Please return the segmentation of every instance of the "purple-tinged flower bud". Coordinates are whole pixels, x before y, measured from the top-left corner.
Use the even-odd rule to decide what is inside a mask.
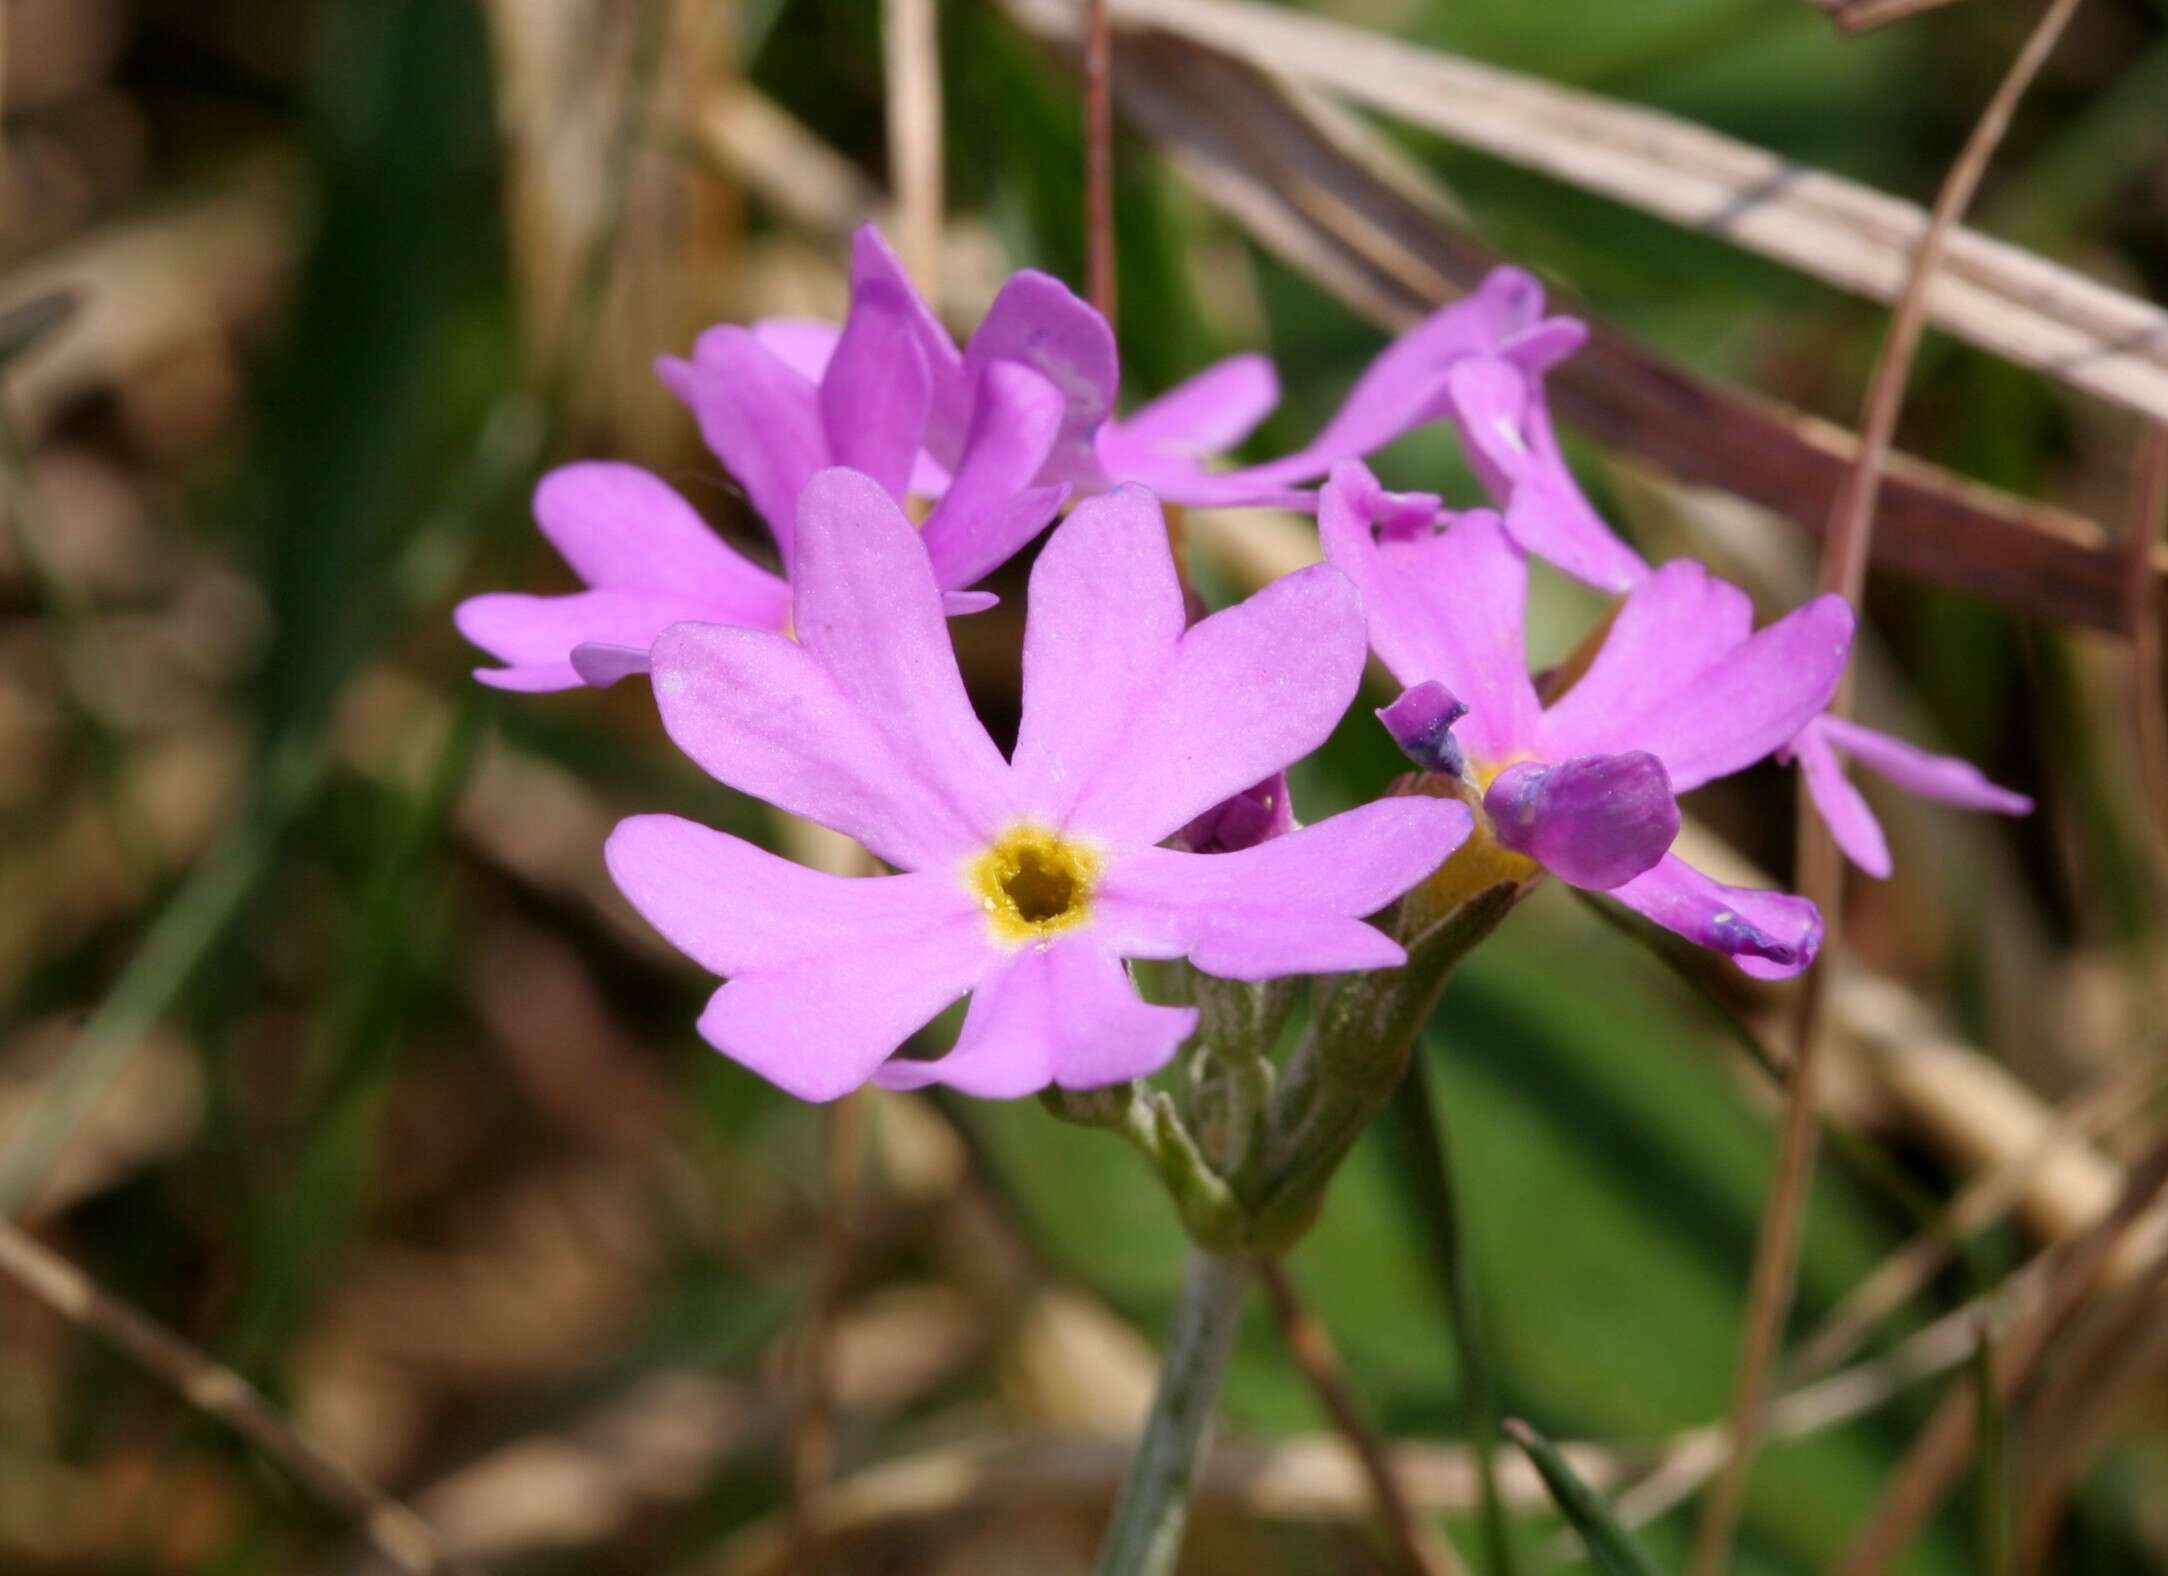
[[[1375,713],[1405,754],[1423,770],[1458,776],[1465,774],[1465,757],[1451,730],[1469,708],[1436,680],[1427,680],[1404,691],[1398,699]]]
[[[1286,775],[1282,771],[1222,801],[1192,820],[1170,840],[1173,846],[1196,854],[1238,853],[1296,830]]]
[[[1601,891],[1621,886],[1658,864],[1677,836],[1681,818],[1664,765],[1654,754],[1639,751],[1617,755],[1576,757],[1555,765],[1529,761],[1507,767],[1492,783],[1483,801],[1500,843],[1535,860],[1573,886]]]

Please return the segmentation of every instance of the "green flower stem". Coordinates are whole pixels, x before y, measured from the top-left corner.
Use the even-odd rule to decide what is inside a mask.
[[[1192,1248],[1150,1416],[1125,1478],[1096,1570],[1099,1576],[1166,1576],[1175,1569],[1183,1539],[1191,1488],[1215,1412],[1250,1276],[1248,1263]]]

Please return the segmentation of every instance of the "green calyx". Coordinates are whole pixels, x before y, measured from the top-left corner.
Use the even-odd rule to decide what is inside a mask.
[[[1441,996],[1453,966],[1494,930],[1533,882],[1537,871],[1499,863],[1480,833],[1437,874],[1402,900],[1385,922],[1408,953],[1403,967],[1305,981],[1289,979],[1256,984],[1221,980],[1182,967],[1167,983],[1200,1010],[1199,1026],[1172,1093],[1135,1084],[1084,1093],[1050,1090],[1042,1099],[1062,1119],[1119,1132],[1158,1169],[1194,1242],[1214,1253],[1277,1258],[1315,1221],[1331,1178],[1371,1118],[1386,1105],[1407,1071],[1417,1036]],[[1306,988],[1314,1007],[1302,1037],[1283,1062],[1274,1055]]]

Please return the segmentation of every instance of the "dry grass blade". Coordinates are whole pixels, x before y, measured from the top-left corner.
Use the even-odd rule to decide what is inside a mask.
[[[2028,1408],[2025,1433],[2030,1444],[2020,1485],[2016,1565],[2021,1570],[2043,1570],[2073,1485],[2092,1464],[2095,1449],[2115,1422],[2134,1405],[2168,1364],[2168,1313],[2162,1298],[2168,1293],[2168,1258],[2162,1258],[2141,1282],[2073,1340],[2070,1352]]]
[[[0,1271],[68,1321],[113,1343],[199,1409],[234,1429],[357,1525],[368,1541],[400,1570],[413,1573],[443,1572],[453,1568],[433,1530],[409,1509],[300,1435],[249,1382],[133,1309],[110,1298],[78,1270],[11,1223],[0,1221]]]
[[[1381,138],[1346,115],[1286,91],[1240,61],[1170,36],[1140,33],[1124,38],[1118,93],[1131,118],[1171,155],[1187,178],[1270,249],[1381,326],[1397,329],[1473,286],[1498,259],[1454,227],[1449,203]],[[1599,325],[1588,347],[1552,372],[1548,385],[1561,416],[1603,441],[1642,456],[1684,480],[1733,492],[1817,532],[1857,454],[1857,442],[1846,430],[1701,379]],[[1874,546],[1877,567],[1918,575],[2035,617],[2120,632],[2127,627],[2122,559],[2097,523],[2061,510],[2038,506],[1901,455],[1891,457]],[[1005,0],[1024,27],[1049,40],[1074,43],[1075,15],[1062,0]],[[2149,568],[2150,596],[2168,595],[2168,553],[2155,552]]]
[[[833,1326],[852,1255],[852,1214],[857,1205],[863,1156],[865,1095],[861,1092],[838,1099],[823,1112],[823,1138],[827,1159],[827,1194],[812,1288],[798,1341],[796,1384],[790,1444],[792,1534],[801,1569],[813,1569],[814,1526],[834,1469]]]
[[[1806,981],[1797,1012],[1793,1063],[1774,1181],[1756,1254],[1732,1410],[1733,1458],[1719,1477],[1697,1528],[1691,1568],[1699,1576],[1714,1576],[1725,1564],[1758,1442],[1768,1381],[1795,1293],[1800,1232],[1815,1164],[1818,1133],[1815,1086],[1823,1056],[1822,996],[1841,942],[1845,864],[1803,781],[1799,789],[1798,889],[1818,906],[1826,923],[1821,960]],[[1929,221],[1917,244],[1865,397],[1858,456],[1832,503],[1822,568],[1822,587],[1857,607],[1861,601],[1882,479],[1936,282],[1940,276],[1955,228],[1968,208],[2018,105],[2062,35],[2078,0],[2052,0],[2021,47],[1942,182]],[[1849,714],[1852,686],[1849,669],[1831,704],[1832,715]]]
[[[1341,1363],[1327,1332],[1302,1301],[1283,1263],[1268,1260],[1259,1265],[1259,1278],[1275,1321],[1294,1361],[1360,1462],[1376,1500],[1378,1512],[1405,1568],[1415,1576],[1451,1576],[1465,1570],[1451,1547],[1437,1531],[1418,1518],[1399,1485],[1384,1446],[1368,1424],[1347,1385]]]
[[[1330,19],[1246,0],[1114,0],[1119,18],[1166,29],[1304,85],[1324,89],[1515,163],[1724,239],[1864,297],[1888,302],[1898,299],[1931,220],[1917,206],[1673,117],[1411,44]],[[1961,339],[2132,410],[2168,418],[2168,312],[2013,246],[1967,230],[1949,237],[1949,262],[1925,301],[1930,322]]]
[[[2132,727],[2143,797],[2151,812],[2146,838],[2168,884],[2168,696],[2163,689],[2162,609],[2158,599],[2149,595],[2151,563],[2168,509],[2168,424],[2148,423],[2140,437],[2128,515],[2123,534],[2124,608],[2130,642]]]
[[[891,182],[900,212],[898,232],[903,262],[934,309],[938,312],[944,201],[943,184],[942,98],[935,0],[883,0],[883,27]]]
[[[1891,1254],[1851,1291],[1822,1327],[1799,1348],[1790,1367],[1796,1378],[1807,1379],[1827,1372],[1846,1360],[1879,1324],[1921,1291],[1948,1260],[1955,1240],[1985,1230],[2017,1204],[2052,1160],[2142,1104],[2161,1081],[2163,1071],[2149,1056],[2104,1074],[2097,1084],[2064,1106],[2034,1142],[1973,1179],[1952,1203],[1935,1230],[1921,1233]]]
[[[2042,1303],[2001,1341],[1996,1354],[1994,1383],[2005,1405],[2035,1369],[2051,1342],[2070,1324],[2126,1234],[2168,1185],[2168,1138],[2162,1138],[2132,1170],[2123,1193],[2109,1214],[2093,1229],[2058,1250]],[[1969,1459],[1975,1439],[1975,1395],[1970,1385],[1954,1388],[1910,1448],[1869,1523],[1839,1568],[1840,1576],[1869,1576],[1888,1568],[1940,1504]]]
[[[1084,58],[1086,113],[1086,172],[1087,297],[1103,317],[1113,323],[1116,311],[1112,59],[1113,46],[1109,18],[1109,0],[1084,0],[1086,11]]]
[[[838,1482],[824,1501],[816,1533],[819,1552],[834,1552],[905,1524],[1002,1507],[1031,1506],[1103,1511],[1121,1480],[1131,1450],[1127,1441],[1039,1437],[987,1438],[871,1466]],[[1282,1440],[1267,1444],[1217,1440],[1194,1488],[1198,1514],[1229,1510],[1245,1517],[1296,1522],[1350,1522],[1373,1512],[1369,1482],[1336,1435]],[[1398,1444],[1389,1447],[1390,1464],[1414,1506],[1428,1514],[1467,1512],[1479,1502],[1474,1460],[1465,1447]],[[783,1576],[797,1571],[786,1530],[772,1521],[746,1529],[710,1567],[726,1576]],[[1576,1444],[1562,1447],[1578,1476],[1606,1492],[1623,1477],[1620,1456],[1601,1446]],[[1535,1472],[1516,1459],[1502,1475],[1502,1490],[1514,1507],[1533,1511],[1551,1503]]]

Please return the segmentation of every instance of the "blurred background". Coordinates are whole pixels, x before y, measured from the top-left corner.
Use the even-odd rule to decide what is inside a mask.
[[[569,587],[526,515],[541,470],[583,454],[641,460],[741,537],[752,517],[649,371],[713,320],[840,310],[848,229],[891,212],[881,10],[871,0],[0,0],[0,1206],[14,1223],[0,1294],[0,1571],[253,1573],[386,1568],[345,1485],[303,1480],[92,1329],[76,1282],[19,1285],[55,1257],[251,1383],[325,1455],[401,1497],[454,1553],[499,1572],[1082,1571],[1149,1388],[1183,1250],[1171,1209],[1129,1150],[1021,1104],[869,1097],[842,1131],[706,1050],[691,1028],[707,983],[615,900],[598,849],[618,815],[667,808],[796,849],[795,836],[673,754],[638,686],[520,699],[477,687],[448,608],[474,589]],[[1990,488],[2098,570],[2084,618],[2033,568],[1955,531],[1871,579],[1859,714],[1971,759],[2040,802],[2025,822],[1964,818],[1882,794],[1898,875],[1852,882],[1824,1101],[1834,1133],[1814,1189],[1775,1432],[1748,1497],[1736,1569],[1815,1571],[1840,1556],[1940,1401],[1970,1384],[1981,1321],[2022,1318],[2037,1256],[2087,1237],[2158,1136],[2168,869],[2140,715],[2157,690],[2157,560],[2115,577],[2144,419],[2046,373],[1930,333],[1899,435],[1907,451]],[[1668,1565],[1682,1557],[1730,1388],[1779,1100],[1741,1040],[1781,1047],[1787,998],[1654,949],[1563,891],[1543,890],[1457,976],[1422,1055],[1447,1127],[1465,1272],[1499,1405],[1562,1440]],[[2008,0],[1968,0],[1850,35],[1805,0],[1318,1],[1315,14],[1685,119],[1924,205],[2037,12]],[[1429,132],[1331,110],[1337,137],[1423,222],[1515,258],[1653,355],[1848,427],[1888,316],[1881,304]],[[1246,132],[1244,91],[1160,41],[1118,149],[1119,327],[1131,401],[1237,349],[1276,357],[1287,397],[1253,451],[1301,443],[1385,340],[1393,301],[1264,223],[1167,106]],[[2004,1471],[1969,1474],[1896,1569],[2142,1572],[2168,1568],[2168,1309],[2156,1233],[2125,1232],[2001,1424]],[[1469,1376],[1455,1351],[1432,1135],[1396,1116],[1366,1139],[1290,1268],[1419,1507],[1474,1555]],[[2087,0],[2015,122],[1975,209],[1978,226],[2145,300],[2168,288],[2168,6]],[[962,328],[1014,266],[1082,279],[1082,114],[1058,5],[938,4],[946,199],[935,287]],[[1262,1573],[1396,1570],[1364,1487],[1260,1303],[1245,1331],[1185,1570]],[[1789,518],[1587,433],[1566,407],[1568,447],[1591,494],[1653,557],[1698,552],[1777,609],[1812,589],[1817,544]],[[1791,868],[1792,776],[1771,766],[1696,797],[1697,834],[1780,876]],[[1304,545],[1293,521],[1192,521],[1198,580],[1225,598]],[[1396,766],[1363,709],[1296,783],[1306,819],[1374,795]],[[999,610],[956,627],[985,714],[1012,727],[1021,565]],[[1504,1480],[1522,1570],[1571,1568],[1581,1556],[1518,1461]],[[1421,431],[1379,462],[1389,481],[1476,496],[1447,433]],[[1537,655],[1567,652],[1598,605],[1544,579]]]

